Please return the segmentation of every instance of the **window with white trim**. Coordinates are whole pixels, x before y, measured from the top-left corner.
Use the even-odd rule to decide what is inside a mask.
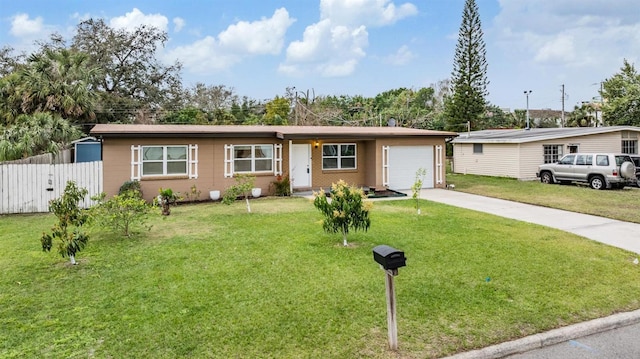
[[[141,158],[142,166],[142,176],[156,176],[179,175],[188,175],[188,146],[142,146],[142,154]]]
[[[349,143],[347,144],[323,144],[322,153],[322,166],[323,170],[344,169],[357,169],[356,144],[354,143]]]
[[[563,145],[543,145],[543,155],[544,163],[557,163],[560,157],[562,157],[563,153]]]
[[[481,143],[474,143],[473,146],[473,153],[476,154],[482,154],[483,152],[483,144]]]
[[[234,173],[274,172],[274,146],[271,144],[262,144],[260,145],[233,145],[233,163]]]

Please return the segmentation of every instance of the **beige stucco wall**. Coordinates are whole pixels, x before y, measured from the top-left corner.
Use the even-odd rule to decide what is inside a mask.
[[[285,175],[289,170],[289,141],[267,138],[250,139],[244,138],[189,138],[185,139],[171,138],[104,138],[103,143],[104,190],[109,197],[117,193],[122,184],[131,179],[131,145],[198,145],[198,178],[190,179],[186,176],[142,178],[140,182],[145,199],[150,200],[157,195],[160,188],[169,188],[181,193],[187,193],[194,184],[201,193],[200,199],[208,199],[210,189],[223,191],[236,182],[233,178],[224,178],[224,144],[282,144],[282,169]],[[442,155],[443,171],[445,161],[444,138],[402,138],[370,140],[336,139],[324,140],[320,139],[318,148],[314,147],[315,140],[293,140],[292,144],[311,143],[312,159],[312,189],[329,188],[331,184],[341,179],[350,184],[361,186],[383,187],[382,172],[382,146],[409,145],[434,146],[439,145],[443,147]],[[322,143],[357,143],[357,170],[322,170]],[[271,183],[277,178],[272,174],[258,175],[256,179],[256,187],[260,187],[265,195],[271,193],[272,189]],[[435,186],[445,187],[444,183]],[[433,169],[430,173],[434,175]]]
[[[224,178],[224,144],[268,144],[283,143],[283,170],[285,170],[284,161],[288,159],[288,144],[281,141],[270,139],[254,139],[238,138],[234,139],[194,138],[184,139],[164,138],[113,139],[109,138],[104,140],[103,145],[104,191],[110,196],[117,194],[120,187],[124,182],[131,180],[131,145],[198,145],[198,178],[190,179],[185,176],[179,176],[148,178],[142,178],[140,182],[145,199],[150,200],[157,194],[160,188],[170,188],[181,193],[187,193],[194,184],[201,192],[200,199],[208,199],[210,190],[218,190],[222,192],[228,187],[236,183],[233,178]],[[256,178],[256,187],[262,188],[263,194],[268,194],[270,190],[270,185],[275,179],[274,174],[258,174]]]
[[[524,180],[536,179],[537,166],[544,163],[544,145],[562,145],[564,154],[569,153],[569,145],[578,145],[578,152],[612,152],[617,153],[621,151],[621,131],[610,133],[571,137],[559,139],[540,141],[518,144],[503,143],[499,144],[483,144],[483,154],[473,154],[473,144],[454,144],[454,173],[461,173],[518,178]]]

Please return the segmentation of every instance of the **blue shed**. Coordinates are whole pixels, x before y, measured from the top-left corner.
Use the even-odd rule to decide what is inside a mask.
[[[74,158],[74,162],[78,163],[83,162],[102,161],[102,155],[101,142],[93,137],[87,137],[74,141],[73,140],[75,154]]]

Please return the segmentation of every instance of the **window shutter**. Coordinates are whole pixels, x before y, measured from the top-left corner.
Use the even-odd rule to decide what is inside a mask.
[[[282,175],[282,144],[275,144],[274,146],[274,150],[275,174],[276,176],[281,175]]]
[[[195,145],[189,145],[189,154],[188,171],[189,179],[197,179],[198,177],[198,146],[197,144]]]
[[[233,170],[234,172],[233,163],[233,145],[229,145],[225,144],[224,147],[224,176],[225,178],[229,178],[233,177]]]
[[[442,147],[443,146],[439,145],[435,147],[436,149],[436,183],[438,184],[442,184],[443,182],[443,170],[442,155],[443,157],[442,151]]]
[[[131,148],[131,179],[132,181],[141,179],[142,158],[141,151],[141,147],[139,144],[138,146],[132,145]]]
[[[383,186],[389,186],[389,146],[382,146],[382,178]]]

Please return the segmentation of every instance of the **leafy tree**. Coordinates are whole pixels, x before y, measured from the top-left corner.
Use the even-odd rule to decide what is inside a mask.
[[[166,66],[156,59],[157,46],[164,46],[168,39],[167,33],[156,28],[143,25],[132,31],[111,28],[101,19],[90,19],[80,23],[72,42],[72,47],[89,55],[91,60],[90,66],[98,66],[104,74],[93,85],[101,96],[100,107],[96,112],[98,123],[120,121],[124,118],[133,122],[135,113],[140,113],[142,117],[137,119],[143,121],[162,108],[175,108],[179,106],[181,98],[181,84],[180,73],[181,65],[177,62],[170,66]]]
[[[12,47],[5,45],[0,50],[0,77],[3,77],[15,72],[16,72],[19,67],[24,64],[25,54],[14,55],[13,52],[16,51]]]
[[[601,95],[604,101],[602,111],[604,123],[608,125],[621,125],[640,126],[640,75],[632,64],[625,59],[620,71],[611,78],[604,81]]]
[[[452,74],[452,95],[445,100],[445,111],[448,121],[447,128],[457,132],[463,130],[468,120],[472,130],[477,129],[479,119],[485,111],[488,81],[487,76],[487,66],[485,44],[477,5],[475,0],[466,0],[463,12],[462,22],[459,31],[459,35],[454,58],[454,68]]]
[[[50,234],[44,232],[41,238],[41,242],[43,250],[49,252],[53,245],[53,240],[58,239],[58,253],[63,257],[69,257],[71,264],[76,265],[75,255],[85,247],[90,237],[82,231],[82,227],[90,218],[88,212],[79,207],[79,203],[88,193],[87,189],[83,188],[78,188],[74,181],[68,181],[63,194],[60,198],[50,201],[50,210],[58,219],[58,223],[53,226]]]
[[[324,215],[323,228],[327,233],[335,233],[340,232],[343,237],[343,245],[347,247],[347,235],[350,229],[367,231],[371,223],[369,216],[371,205],[371,201],[365,201],[366,196],[361,188],[352,187],[342,180],[333,183],[330,192],[331,200],[328,200],[324,191],[314,193],[314,206]]]
[[[0,135],[0,161],[9,161],[46,153],[56,154],[61,150],[65,148],[74,140],[82,137],[82,132],[67,121],[61,118],[48,113],[37,113],[33,115],[21,115],[16,119],[16,123],[3,129]]]
[[[287,98],[283,97],[276,96],[272,101],[266,103],[266,112],[263,118],[265,124],[272,125],[287,125],[290,109],[290,103]]]
[[[97,201],[97,204],[91,208],[92,217],[97,224],[103,228],[120,233],[129,238],[133,233],[134,227],[142,227],[150,231],[151,226],[146,225],[146,221],[151,210],[151,208],[143,198],[140,192],[134,189],[123,190],[119,195],[114,195],[110,200],[105,200],[106,196],[104,192],[99,195],[92,197],[92,200]]]

